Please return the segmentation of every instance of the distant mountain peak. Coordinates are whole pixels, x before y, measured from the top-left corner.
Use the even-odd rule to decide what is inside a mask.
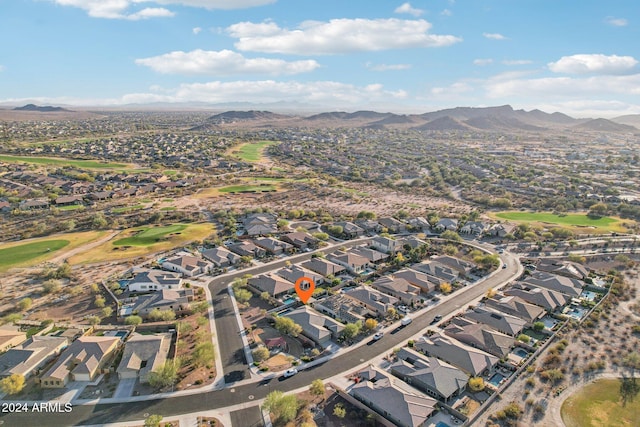
[[[47,106],[38,106],[34,104],[28,104],[21,107],[17,107],[12,110],[19,111],[25,111],[46,112],[69,112],[72,110],[68,110],[61,107]]]

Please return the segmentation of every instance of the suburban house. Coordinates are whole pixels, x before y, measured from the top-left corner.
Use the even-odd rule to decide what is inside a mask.
[[[401,303],[413,305],[419,303],[421,298],[421,288],[412,284],[406,280],[402,278],[390,275],[388,276],[384,276],[374,281],[371,286],[375,289],[392,296],[398,299]]]
[[[544,288],[534,286],[521,282],[516,282],[513,286],[504,292],[505,295],[514,296],[518,297],[527,302],[541,307],[550,312],[564,306],[570,302],[570,297],[559,292]]]
[[[95,336],[82,336],[75,341],[61,353],[54,365],[40,377],[40,385],[44,388],[62,388],[70,381],[92,381],[97,375],[101,373],[101,369],[109,362],[117,349],[121,341],[119,337]]]
[[[0,377],[5,377],[14,374],[19,374],[27,378],[35,371],[43,367],[63,349],[68,345],[69,341],[65,337],[47,336],[40,336],[34,335],[21,344],[0,355]]]
[[[350,393],[353,397],[360,401],[395,425],[401,427],[420,427],[427,426],[427,420],[436,410],[436,400],[415,390],[410,392],[407,387],[400,387],[396,385],[394,380],[384,373],[373,368],[369,368],[357,373],[359,380],[351,389]]]
[[[266,250],[256,245],[251,241],[244,240],[244,241],[230,245],[228,246],[229,250],[241,256],[248,256],[256,258],[261,258],[266,256]]]
[[[434,292],[436,288],[435,284],[431,281],[427,275],[414,270],[408,269],[403,269],[392,274],[396,278],[400,278],[405,280],[411,284],[420,288],[422,293],[427,294]]]
[[[458,222],[456,219],[448,218],[443,218],[438,221],[434,227],[436,231],[440,232],[449,231],[457,231],[458,227]]]
[[[276,298],[283,295],[293,293],[295,289],[293,283],[273,273],[266,274],[262,274],[248,279],[248,285],[256,289],[258,293],[266,292],[273,297]]]
[[[541,287],[563,293],[571,297],[576,297],[580,296],[582,292],[583,282],[578,281],[578,280],[563,276],[559,276],[541,271],[536,271],[529,276],[523,282],[527,284]]]
[[[277,233],[278,229],[277,224],[277,216],[269,213],[255,213],[247,215],[243,221],[243,227],[246,234],[250,236],[267,235]]]
[[[393,308],[398,302],[398,299],[392,296],[384,294],[372,288],[363,286],[360,286],[344,292],[344,296],[350,299],[356,304],[363,306],[373,313],[377,316],[385,316],[389,308]]]
[[[270,237],[264,237],[262,238],[254,239],[254,243],[265,250],[270,254],[275,255],[279,255],[285,253],[290,253],[293,249],[293,245]]]
[[[317,257],[312,259],[301,264],[302,267],[315,272],[322,275],[326,277],[331,275],[335,276],[345,270],[345,267],[322,258]]]
[[[357,219],[354,223],[363,229],[367,232],[379,233],[382,229],[382,227],[377,221],[370,219]]]
[[[450,323],[444,329],[445,334],[452,337],[461,342],[484,351],[500,358],[505,357],[510,351],[514,344],[514,338],[505,334],[499,332],[485,325],[471,321],[462,317],[454,317]]]
[[[376,313],[373,313],[364,306],[354,304],[353,300],[341,294],[335,294],[321,300],[317,301],[312,304],[313,308],[322,313],[347,323],[354,323],[358,321],[364,322],[367,317],[376,317]]]
[[[320,285],[324,283],[325,279],[323,276],[297,265],[293,265],[289,267],[285,267],[277,271],[276,274],[285,279],[293,283],[295,283],[298,279],[302,277],[306,277],[313,280],[316,285]]]
[[[457,271],[460,275],[464,276],[468,276],[476,267],[476,265],[470,262],[454,257],[445,255],[435,257],[433,260],[453,270]]]
[[[120,310],[119,315],[120,317],[136,314],[142,317],[147,317],[150,312],[155,309],[162,310],[171,310],[179,314],[189,312],[191,303],[194,297],[194,293],[192,289],[180,289],[178,290],[162,290],[146,295],[139,296],[134,298],[125,300],[123,305]]]
[[[329,260],[333,262],[343,266],[350,272],[354,274],[358,275],[364,272],[366,268],[371,266],[369,259],[351,252],[346,252],[338,251],[333,254],[329,256]]]
[[[502,223],[498,223],[489,228],[487,232],[488,235],[502,238],[514,232],[516,228],[516,226],[512,224]]]
[[[422,246],[428,244],[423,240],[416,238],[418,237],[412,236],[409,236],[398,239],[398,241],[399,245],[402,250],[407,250],[416,249]]]
[[[402,250],[402,246],[401,246],[399,241],[386,237],[378,236],[372,239],[371,246],[377,250],[386,254],[394,254],[398,251]]]
[[[429,279],[437,285],[444,283],[454,283],[458,280],[459,274],[457,271],[436,261],[427,261],[411,265],[411,269],[421,272],[429,276]]]
[[[445,403],[454,397],[464,393],[468,381],[468,375],[464,372],[456,367],[434,357],[427,357],[419,353],[408,348],[401,348],[396,354],[398,361],[389,366],[389,370],[394,375],[410,385]]]
[[[571,278],[579,280],[583,280],[589,276],[589,272],[583,265],[569,261],[563,261],[552,259],[540,259],[536,266],[538,271],[541,271]]]
[[[425,232],[426,232],[430,231],[431,227],[431,225],[426,218],[422,217],[413,217],[415,218],[410,218],[408,221],[409,226],[414,230]]]
[[[315,238],[311,235],[305,232],[295,232],[284,235],[280,239],[284,242],[288,243],[300,250],[306,250],[311,249],[317,247],[319,240]]]
[[[479,236],[483,234],[488,228],[487,224],[477,221],[467,221],[460,229],[460,233],[463,234]]]
[[[429,337],[420,337],[415,343],[415,348],[420,351],[429,356],[434,356],[443,360],[459,368],[472,376],[479,376],[489,372],[498,362],[499,358],[482,351],[466,345],[458,341],[439,333],[435,333]]]
[[[3,325],[0,329],[0,353],[8,350],[13,347],[17,346],[26,340],[26,333],[19,330],[19,328],[12,325]]]
[[[365,234],[365,230],[355,224],[351,222],[337,222],[332,225],[342,227],[343,231],[343,235],[348,238],[351,239],[363,236]]]
[[[224,268],[229,266],[234,265],[240,261],[240,255],[234,253],[223,247],[218,247],[214,248],[208,249],[201,251],[203,258],[209,261],[214,265],[219,268]]]
[[[19,209],[21,210],[44,209],[48,208],[51,202],[47,199],[27,199],[29,200],[24,200],[19,203]]]
[[[485,299],[484,302],[487,306],[491,307],[501,312],[522,318],[531,324],[546,314],[545,310],[541,307],[536,305],[530,304],[516,296],[506,296],[498,294],[490,298]]]
[[[379,218],[377,221],[381,226],[387,229],[389,233],[401,233],[406,232],[406,224],[392,217],[387,217],[383,218]]]
[[[352,248],[348,251],[366,258],[373,264],[380,264],[386,261],[390,257],[385,253],[381,252],[368,248],[365,246],[359,246]]]
[[[138,271],[129,282],[127,286],[130,292],[143,292],[156,291],[166,289],[181,289],[183,280],[179,274],[156,270]]]
[[[303,335],[304,335],[319,345],[325,348],[331,344],[331,340],[338,338],[340,333],[344,328],[343,324],[319,313],[307,305],[305,305],[297,309],[282,315],[292,320],[297,324],[301,326]]]
[[[464,313],[465,318],[487,325],[498,331],[514,337],[519,334],[524,328],[527,322],[520,318],[499,312],[486,307],[476,307],[471,310]]]
[[[125,344],[121,361],[117,369],[119,379],[136,378],[140,378],[140,383],[148,383],[148,374],[162,365],[167,360],[172,340],[172,333],[167,333],[144,335],[134,332]]]
[[[195,256],[188,255],[184,255],[165,260],[161,265],[164,269],[180,273],[188,277],[192,277],[201,274],[207,273],[209,271],[211,264]]]
[[[54,200],[54,204],[57,206],[64,206],[81,205],[83,201],[83,196],[81,195],[68,195],[66,196],[62,196],[58,197]]]

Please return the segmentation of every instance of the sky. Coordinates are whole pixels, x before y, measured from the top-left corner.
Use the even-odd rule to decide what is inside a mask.
[[[0,103],[19,104],[29,102],[51,105],[104,106],[156,103],[252,103],[257,108],[277,104],[303,109],[354,111],[364,109],[386,112],[418,113],[459,106],[481,107],[509,104],[516,108],[563,112],[576,117],[611,117],[640,113],[640,2],[636,0],[414,0],[410,2],[381,0],[0,0]]]

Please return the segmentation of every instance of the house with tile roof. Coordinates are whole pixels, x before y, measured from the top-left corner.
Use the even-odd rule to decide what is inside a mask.
[[[420,302],[421,296],[421,289],[417,286],[413,285],[403,278],[392,275],[386,275],[374,281],[371,285],[373,288],[381,292],[392,296],[398,299],[402,304],[416,304]]]
[[[331,341],[337,339],[344,328],[343,324],[320,313],[307,305],[306,305],[282,315],[292,320],[297,324],[301,326],[303,335],[304,335],[322,347],[326,347],[331,344]]]
[[[165,289],[168,290],[174,290],[181,289],[182,287],[183,280],[180,274],[157,270],[143,270],[135,273],[134,277],[129,282],[127,286],[130,292],[142,292],[157,291]]]
[[[119,365],[116,371],[120,379],[135,378],[139,378],[142,384],[147,383],[149,373],[155,370],[163,364],[167,360],[171,344],[173,333],[164,333],[144,335],[134,332],[125,344],[123,354]]]
[[[486,325],[469,320],[462,317],[454,317],[449,324],[444,329],[445,334],[463,343],[479,349],[498,357],[502,358],[506,356],[514,345],[515,341],[513,337],[499,332]]]
[[[492,309],[485,306],[486,307],[475,307],[471,310],[465,312],[463,316],[468,319],[487,325],[498,331],[514,337],[519,334],[524,328],[527,322],[521,318],[509,315]]]
[[[256,289],[258,293],[266,292],[270,295],[275,298],[282,296],[286,294],[290,294],[295,291],[294,284],[291,282],[274,273],[269,273],[263,274],[248,279],[248,285]]]
[[[499,358],[490,354],[462,343],[452,338],[438,332],[428,337],[423,336],[416,340],[414,346],[417,350],[428,356],[433,356],[438,358],[457,367],[472,376],[479,376],[488,372],[499,362]]]
[[[337,264],[323,258],[317,257],[312,259],[301,264],[302,267],[315,272],[325,277],[330,276],[335,276],[345,270],[344,266]]]
[[[33,372],[43,367],[52,359],[60,353],[69,343],[68,339],[64,337],[50,336],[40,336],[34,335],[21,344],[0,355],[0,377],[5,377],[14,374],[19,374],[27,378],[31,376]]]

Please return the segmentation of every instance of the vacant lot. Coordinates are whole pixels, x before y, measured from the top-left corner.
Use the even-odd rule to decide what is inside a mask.
[[[510,211],[506,212],[500,212],[493,215],[497,218],[523,223],[527,223],[540,224],[544,226],[555,225],[567,227],[578,232],[582,231],[591,233],[598,232],[625,232],[626,230],[621,220],[616,218],[610,217],[592,218],[584,214],[573,213],[573,214],[560,215],[547,212],[523,212]]]
[[[45,165],[62,166],[60,167],[71,166],[83,169],[124,169],[132,167],[130,165],[119,163],[103,162],[91,160],[77,160],[61,158],[39,157],[26,157],[16,156],[0,155],[0,161],[3,161],[11,163],[29,163]]]
[[[103,232],[81,232],[75,233],[58,234],[42,238],[31,239],[26,242],[15,242],[0,244],[0,273],[15,267],[29,267],[48,260],[63,253],[98,239],[105,233]]]
[[[562,418],[567,427],[626,426],[633,426],[637,425],[640,408],[640,399],[635,399],[623,405],[620,395],[620,389],[621,381],[616,379],[602,379],[587,385],[565,401],[562,407]]]
[[[234,153],[242,160],[252,162],[257,162],[261,160],[264,149],[270,145],[276,144],[276,141],[259,141],[261,142],[250,143],[246,143],[241,145],[234,150]]]
[[[111,241],[106,242],[84,253],[71,258],[69,262],[76,264],[111,261],[145,256],[155,253],[169,250],[186,244],[194,240],[201,240],[209,236],[214,230],[213,224],[174,224],[166,226],[146,227],[139,227],[122,231]]]

